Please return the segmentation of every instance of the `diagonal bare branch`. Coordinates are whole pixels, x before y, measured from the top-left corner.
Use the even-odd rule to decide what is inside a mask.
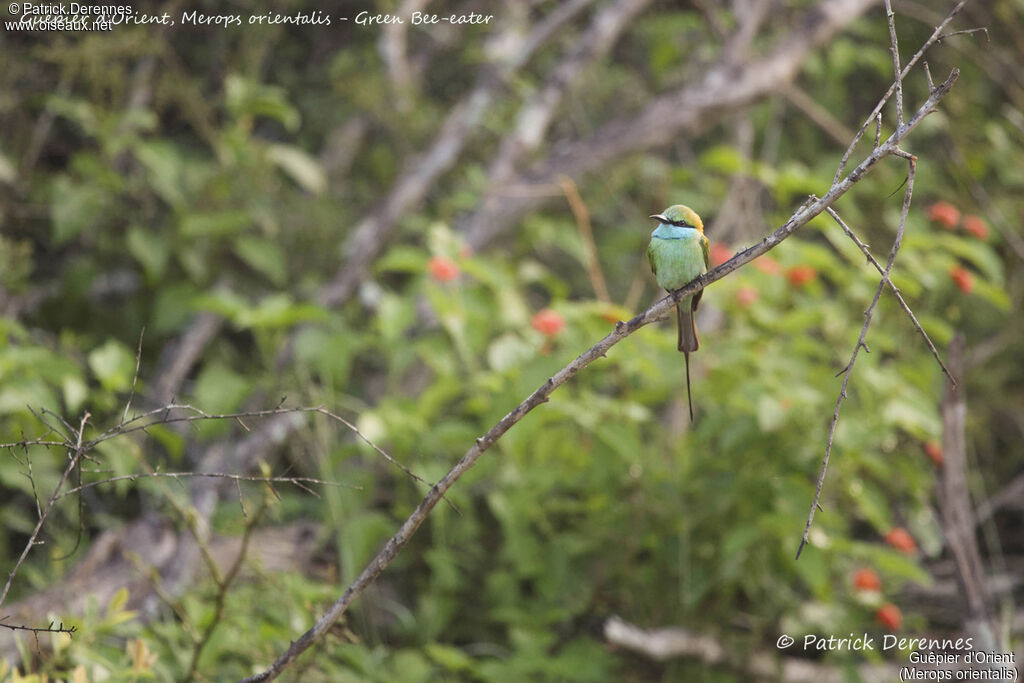
[[[897,148],[892,153],[908,160],[907,185],[897,233],[885,269],[872,301],[864,315],[865,319],[849,361],[842,372],[843,379],[830,424],[828,436],[815,493],[808,518],[796,555],[797,560],[806,544],[816,511],[820,508],[820,500],[841,409],[843,403],[847,397],[847,389],[854,366],[861,349],[870,352],[865,341],[878,301],[889,280],[889,275],[894,264],[897,253],[900,247],[912,198],[917,158]]]
[[[858,246],[869,262],[883,277],[885,282],[890,288],[899,303],[911,321],[915,328],[924,340],[933,356],[945,374],[955,386],[956,381],[943,361],[937,349],[909,306],[903,298],[902,294],[898,287],[885,275],[885,271],[869,251],[868,246],[861,241],[831,206],[825,211],[835,220],[850,239]]]

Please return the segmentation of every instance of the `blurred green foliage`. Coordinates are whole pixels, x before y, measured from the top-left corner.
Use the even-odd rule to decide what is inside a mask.
[[[516,90],[536,88],[564,43],[544,51],[489,116],[487,130],[372,266],[369,283],[338,311],[312,303],[316,290],[334,275],[353,224],[377,204],[408,158],[428,144],[447,108],[469,85],[485,32],[473,28],[442,50],[413,94],[413,115],[398,108],[372,31],[347,28],[309,34],[281,26],[167,35],[140,26],[101,36],[18,38],[25,50],[6,59],[11,87],[0,104],[10,123],[0,150],[0,168],[20,168],[40,116],[53,116],[51,139],[30,167],[3,179],[3,233],[0,237],[0,442],[40,434],[43,407],[76,424],[86,409],[97,432],[117,423],[132,386],[140,331],[145,328],[138,392],[144,395],[164,353],[198,313],[214,312],[228,321],[186,382],[181,399],[213,413],[288,401],[323,405],[353,418],[364,434],[427,481],[438,480],[479,436],[566,363],[659,295],[646,273],[647,214],[681,200],[703,215],[712,239],[731,253],[783,222],[808,193],[826,189],[843,150],[780,96],[742,113],[754,125],[754,153],[735,143],[731,120],[671,148],[623,159],[579,186],[593,219],[598,259],[615,303],[597,301],[587,276],[586,247],[569,210],[558,202],[528,216],[500,246],[473,254],[463,247],[456,220],[480,198],[488,156],[516,113]],[[441,505],[378,584],[296,669],[295,681],[466,681],[746,680],[742,669],[712,671],[686,659],[657,665],[605,646],[599,626],[611,614],[648,627],[678,625],[721,639],[735,654],[774,649],[776,634],[880,632],[873,611],[883,598],[898,603],[906,582],[930,583],[927,561],[940,555],[943,541],[931,499],[935,472],[921,445],[940,438],[941,371],[889,291],[883,292],[839,422],[828,480],[808,550],[794,563],[840,383],[879,277],[837,226],[823,216],[763,258],[710,287],[702,303],[702,349],[693,356],[696,422],[686,420],[682,362],[669,324],[643,328],[563,387],[509,432],[448,495],[457,510]],[[1007,444],[1018,443],[1021,394],[1020,266],[1000,233],[1020,236],[1022,146],[1019,86],[1003,81],[976,38],[959,36],[928,55],[933,75],[956,63],[964,72],[953,92],[905,145],[920,158],[913,205],[893,278],[940,350],[961,330],[978,354],[967,378],[974,485],[990,491],[1020,469]],[[425,491],[351,435],[312,421],[274,468],[358,486],[323,488],[318,499],[288,491],[274,510],[277,520],[320,519],[334,579],[262,574],[239,582],[198,666],[206,680],[230,680],[262,668],[317,617],[413,508]],[[192,644],[181,620],[202,626],[213,614],[211,587],[201,582],[181,597],[180,610],[144,622],[123,609],[127,595],[84,616],[55,615],[79,629],[72,640],[56,635],[45,659],[26,657],[32,671],[69,681],[80,665],[91,680],[178,680],[187,672]],[[638,101],[683,82],[719,51],[696,11],[658,7],[636,21],[611,59],[589,71],[556,129],[586,128],[627,106],[622,87]],[[876,11],[808,61],[798,84],[845,126],[855,129],[887,86],[891,67],[884,19]],[[52,492],[67,455],[58,450],[8,453],[0,461],[4,559],[16,558],[37,519],[34,499]],[[115,439],[97,454],[96,479],[152,467],[189,468],[184,450],[243,433],[238,425],[205,423],[192,435],[158,427],[145,439]],[[883,264],[898,221],[905,167],[892,159],[837,205]],[[79,529],[78,506],[68,499],[47,522],[48,545],[32,553],[15,587],[16,598],[60,580]],[[86,535],[129,521],[140,509],[165,512],[163,484],[141,481],[108,486],[85,498]],[[740,176],[752,180],[761,223],[716,231],[715,218]],[[984,239],[929,217],[927,208],[940,200],[985,219],[993,231]],[[323,150],[346,121],[362,120],[349,168],[332,166]],[[921,549],[917,558],[885,546],[883,536],[897,525],[907,528]],[[882,576],[882,596],[857,595],[850,576],[864,566]],[[125,107],[149,59],[157,60],[147,105]],[[930,31],[926,17],[900,21],[902,46],[917,46]],[[218,510],[218,530],[234,534],[242,522],[237,499]],[[552,309],[565,323],[553,336],[530,325],[539,310]],[[1021,19],[1019,3],[999,0],[978,14]],[[928,94],[922,75],[907,80],[908,109]],[[1019,53],[1004,42],[1007,20],[990,28],[1001,55]],[[905,610],[908,629],[947,628]],[[288,342],[295,360],[281,371],[275,358]],[[957,267],[972,274],[969,288],[950,276]],[[849,664],[849,653],[831,653],[828,663]],[[432,257],[455,269],[431,273]]]

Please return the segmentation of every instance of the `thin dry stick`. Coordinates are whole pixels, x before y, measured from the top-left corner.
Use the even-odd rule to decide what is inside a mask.
[[[560,184],[576,220],[577,226],[584,249],[589,279],[596,296],[600,301],[609,303],[611,300],[599,261],[589,213],[585,203],[579,193],[576,185],[570,177],[562,175],[559,179]]]
[[[77,630],[76,626],[65,627],[62,621],[55,626],[53,621],[49,622],[48,626],[44,627],[32,627],[24,625],[4,623],[10,618],[9,615],[0,618],[0,627],[13,631],[22,631],[31,632],[36,640],[37,651],[38,649],[38,635],[41,633],[66,633],[72,636]]]
[[[903,298],[900,290],[885,274],[883,267],[879,264],[870,252],[867,245],[863,243],[835,211],[831,206],[825,211],[836,220],[839,225],[850,239],[858,246],[869,262],[880,273],[914,326],[926,343],[934,358],[950,381],[956,386],[957,382],[948,369],[934,344],[917,319],[915,315]]]
[[[123,554],[132,564],[139,574],[148,579],[151,587],[157,598],[173,611],[184,631],[195,644],[200,637],[180,601],[176,600],[164,586],[163,578],[157,568],[143,560],[139,553],[132,551],[128,551]]]
[[[237,420],[243,418],[251,418],[268,417],[291,413],[319,413],[340,422],[390,463],[418,482],[429,486],[427,481],[396,460],[364,435],[354,424],[320,406],[312,407],[277,408],[262,410],[233,413],[211,414],[189,404],[172,404],[141,413],[108,429],[87,443],[85,449],[90,450],[100,443],[119,435],[143,431],[157,424],[171,424],[179,422],[197,422],[207,420]],[[169,413],[174,410],[187,411],[193,414],[173,416]],[[10,444],[0,444],[0,448],[8,447]]]
[[[311,410],[331,418],[342,423],[359,438],[366,443],[389,462],[400,469],[407,475],[418,482],[429,486],[428,482],[414,473],[408,468],[400,463],[374,443],[359,430],[354,424],[322,407],[318,407]],[[462,514],[457,507],[445,497],[446,502],[452,510],[459,514]]]
[[[896,99],[897,119],[897,126],[903,126],[903,103],[902,80],[903,76],[901,72],[900,65],[898,43],[894,19],[895,15],[891,6],[891,0],[885,0],[885,5],[890,35],[890,48],[892,55],[896,89],[895,95]]]
[[[74,472],[87,449],[83,445],[83,435],[90,413],[86,412],[81,419],[75,443],[66,442],[61,445],[72,450],[72,454],[53,492],[42,510],[37,523],[10,573],[6,582],[0,594],[0,606],[4,603],[14,579],[32,548],[38,543],[37,539],[47,518],[57,501],[61,489],[70,476]]]
[[[887,264],[873,299],[865,313],[865,319],[848,364],[841,372],[844,374],[842,384],[831,421],[825,450],[810,512],[796,555],[797,560],[806,544],[816,511],[821,508],[819,502],[826,474],[841,407],[847,396],[847,387],[857,358],[861,349],[870,352],[865,342],[867,332],[872,319],[874,310],[885,287],[897,253],[900,246],[911,201],[917,158],[899,150],[896,154],[908,159],[908,177],[902,212],[896,238],[890,252]]]
[[[898,74],[898,78],[893,83],[866,119],[864,123],[848,147],[841,160],[834,177],[833,183],[838,182],[848,161],[851,154],[870,124],[877,119],[880,131],[881,121],[880,117],[882,109],[897,89],[902,89],[902,80],[933,43],[938,41],[941,36],[941,32],[961,10],[968,0],[961,0],[934,30],[932,34]],[[876,150],[878,146],[877,136],[875,146]]]
[[[186,477],[222,478],[236,481],[258,481],[269,485],[275,482],[289,483],[315,494],[305,483],[343,485],[304,477],[251,477],[221,473],[161,473],[153,470],[84,484],[78,481],[74,487],[65,492],[64,487],[83,459],[89,458],[89,452],[99,444],[115,437],[146,430],[153,425],[179,422],[194,423],[204,420],[267,417],[296,412],[320,413],[343,424],[388,461],[418,482],[429,485],[425,480],[397,461],[358,430],[352,423],[322,407],[283,408],[279,406],[274,409],[222,414],[211,414],[187,404],[171,404],[166,406],[141,413],[121,422],[88,441],[84,441],[84,429],[90,417],[88,412],[83,416],[77,429],[70,426],[62,417],[44,409],[42,413],[56,416],[71,433],[62,441],[52,441],[45,438],[52,433],[61,434],[39,414],[33,413],[48,429],[44,435],[38,438],[0,444],[0,449],[6,449],[17,459],[13,449],[37,446],[64,448],[71,452],[66,468],[45,505],[40,504],[31,472],[31,458],[26,458],[29,479],[32,483],[39,518],[37,524],[8,577],[0,596],[0,605],[3,604],[17,574],[33,547],[41,543],[37,540],[43,526],[56,503],[66,496],[100,484],[127,479],[132,480],[142,477],[161,477],[175,479]],[[171,415],[175,410],[190,411],[185,415]],[[188,519],[189,515],[181,509],[182,518]]]
[[[145,328],[143,327],[140,332],[139,340],[137,349],[136,360],[136,364],[129,396],[126,402],[125,408],[122,417],[122,423],[126,420],[134,397],[140,368],[143,342]]]
[[[371,585],[408,542],[443,496],[463,474],[473,467],[482,454],[528,413],[548,400],[555,390],[597,359],[604,357],[612,347],[641,328],[663,318],[678,301],[695,293],[769,251],[836,201],[883,158],[892,155],[904,156],[898,145],[935,108],[957,80],[960,71],[954,69],[945,81],[931,93],[926,101],[908,121],[879,146],[843,179],[835,183],[823,197],[807,200],[786,223],[760,242],[736,254],[730,260],[661,299],[645,311],[627,322],[619,321],[612,332],[560,370],[483,435],[429,492],[396,532],[336,601],[314,625],[296,640],[264,671],[243,679],[239,683],[254,683],[274,680],[336,622],[362,592]]]
[[[960,30],[941,35],[937,40],[944,40],[951,37],[961,35],[970,35],[979,32],[984,32],[987,41],[991,41],[987,27],[976,27],[978,28]]]
[[[865,340],[874,310],[885,287],[897,253],[900,247],[912,197],[914,177],[916,169],[916,157],[902,150],[897,146],[892,153],[908,160],[908,169],[904,199],[898,230],[886,266],[872,302],[865,314],[865,320],[850,359],[843,371],[844,377],[830,424],[828,437],[812,504],[796,555],[798,560],[807,542],[816,511],[820,508],[820,500],[841,407],[846,398],[849,379],[861,347],[870,353]],[[962,8],[967,0],[961,0],[913,57],[905,69],[901,69],[894,20],[890,0],[885,0],[887,21],[889,28],[894,74],[894,82],[858,133],[857,140],[862,135],[871,120],[880,121],[880,114],[889,97],[895,92],[897,108],[897,126],[894,135],[904,128],[903,117],[903,100],[902,81],[910,67],[922,56],[927,47],[934,43],[942,29]],[[837,173],[841,171],[848,155],[856,143],[856,138],[845,154]]]
[[[238,553],[232,565],[226,574],[222,577],[216,564],[211,562],[209,568],[217,586],[217,592],[215,600],[214,613],[199,638],[194,644],[190,665],[185,680],[193,680],[197,671],[200,656],[217,627],[222,622],[228,592],[238,574],[247,555],[252,534],[269,505],[268,493],[262,497],[261,503],[253,516],[247,520]]]
[[[796,107],[823,131],[841,145],[845,144],[853,137],[853,133],[840,121],[802,89],[792,82],[782,87],[781,92],[786,99]]]
[[[155,471],[136,473],[112,477],[98,481],[89,482],[63,492],[58,496],[58,500],[86,489],[121,481],[134,481],[145,478],[167,478],[174,479],[199,477],[227,479],[238,482],[287,483],[295,486],[314,495],[317,493],[304,484],[313,484],[327,486],[335,486],[362,490],[360,486],[306,477],[274,476],[270,477],[241,475],[216,472],[166,472]],[[85,470],[90,473],[95,470]]]

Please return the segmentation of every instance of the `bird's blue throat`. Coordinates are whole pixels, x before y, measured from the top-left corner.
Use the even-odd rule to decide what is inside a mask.
[[[678,226],[662,223],[658,224],[660,225],[652,232],[652,238],[669,239],[673,240],[678,239],[684,239],[697,237],[700,233],[696,228]]]

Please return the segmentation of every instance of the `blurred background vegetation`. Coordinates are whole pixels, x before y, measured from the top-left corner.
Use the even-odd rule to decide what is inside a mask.
[[[306,26],[123,26],[101,34],[4,32],[0,162],[0,443],[43,434],[42,408],[75,424],[89,411],[89,437],[118,423],[132,387],[140,334],[145,330],[133,412],[176,401],[214,412],[324,404],[426,481],[436,481],[486,430],[563,365],[660,296],[644,259],[653,213],[681,201],[704,216],[717,264],[779,226],[808,195],[826,191],[844,148],[893,78],[882,4],[812,37],[817,2],[436,1],[344,6],[334,16],[370,12],[494,15],[487,25]],[[879,277],[834,223],[819,217],[779,248],[707,289],[699,319],[704,346],[692,357],[697,418],[687,421],[683,366],[672,325],[648,326],[619,345],[512,429],[448,495],[394,565],[286,679],[346,681],[747,681],[752,656],[800,657],[857,681],[859,664],[905,660],[905,653],[778,652],[779,633],[956,635],[968,628],[934,493],[942,472],[941,371],[892,296],[884,293],[851,382],[810,547],[794,562],[840,381]],[[83,482],[155,470],[287,474],[340,482],[309,493],[282,485],[252,535],[256,556],[227,593],[222,615],[188,526],[213,530],[205,545],[236,540],[267,493],[258,485],[222,486],[156,478],[99,485],[58,504],[1,610],[16,624],[76,624],[75,637],[4,633],[4,675],[74,680],[231,680],[262,669],[321,614],[424,495],[424,488],[343,428],[316,415],[283,420],[212,421],[107,441],[84,466]],[[942,40],[925,56],[936,81],[961,68],[954,90],[903,146],[919,158],[914,200],[893,278],[942,353],[957,331],[965,334],[969,485],[1001,643],[1020,644],[1021,612],[1024,397],[1022,298],[1024,147],[1024,2],[969,2],[950,30],[988,29]],[[64,449],[7,450],[0,459],[3,566],[13,567],[64,467]],[[700,100],[706,73],[742,74],[781,49],[805,44],[793,75],[734,101],[711,102],[695,119],[648,133],[650,108],[676,92],[675,111]],[[883,261],[895,234],[906,166],[891,159],[837,203],[838,211]],[[601,624],[613,615],[644,628],[678,626],[722,644],[723,663],[685,656],[661,663],[605,642]],[[905,61],[954,3],[898,2],[896,22]],[[324,9],[304,0],[260,4],[197,2],[160,9],[218,14],[315,13]],[[134,584],[91,586],[109,564],[125,565]],[[929,94],[919,69],[905,83],[908,111]]]

